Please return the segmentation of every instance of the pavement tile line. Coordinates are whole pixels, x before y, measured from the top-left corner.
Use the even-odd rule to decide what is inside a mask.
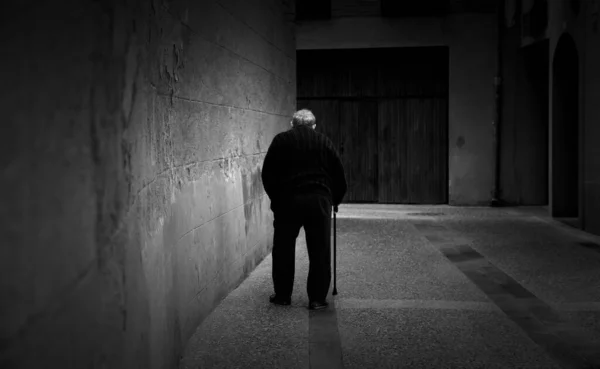
[[[329,300],[329,306],[325,310],[319,311],[309,311],[309,369],[344,369],[341,340],[338,327],[336,308],[336,299],[332,297]]]
[[[571,303],[567,303],[555,304],[555,309],[560,311],[579,312],[600,312],[600,302],[575,302]]]
[[[501,312],[497,305],[491,302],[461,301],[433,300],[400,300],[362,299],[345,298],[336,300],[336,309],[374,309],[378,310],[385,309],[410,309],[433,310],[462,310],[496,312]]]
[[[600,369],[600,344],[582,329],[571,323],[553,308],[538,298],[512,278],[489,262],[486,258],[464,242],[458,242],[452,246],[452,240],[448,236],[452,234],[451,230],[442,225],[425,222],[412,222],[413,226],[437,249],[477,286],[514,322],[538,345],[544,349],[552,358],[565,368],[582,369]]]

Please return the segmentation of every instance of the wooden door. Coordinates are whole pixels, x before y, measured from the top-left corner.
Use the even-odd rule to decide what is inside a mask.
[[[358,202],[416,204],[432,204],[447,203],[448,174],[447,111],[448,87],[448,47],[418,47],[414,48],[387,48],[363,50],[356,49],[340,50],[299,50],[297,56],[298,73],[297,77],[298,109],[305,108],[313,110],[317,119],[317,129],[329,136],[340,152],[345,169],[349,189],[344,201],[349,203]]]
[[[383,100],[379,103],[378,136],[379,164],[379,203],[428,204],[441,204],[447,202],[447,100],[442,98],[405,98]]]
[[[378,202],[378,160],[377,125],[378,105],[377,101],[361,100],[348,101],[340,100],[340,152],[345,169],[348,186],[348,191],[345,197],[344,202],[367,203]]]

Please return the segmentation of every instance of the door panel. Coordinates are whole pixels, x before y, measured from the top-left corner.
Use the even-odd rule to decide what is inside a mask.
[[[346,173],[348,185],[348,192],[345,198],[345,202],[378,202],[378,174],[377,120],[378,108],[378,101],[359,100],[357,101],[340,101],[340,125],[341,143],[340,152]]]
[[[402,107],[401,100],[386,100],[379,103],[378,131],[379,171],[379,203],[407,203],[408,199],[408,193],[406,168],[408,168],[407,153],[407,124],[402,123],[406,121]]]
[[[447,202],[447,103],[445,99],[427,98],[413,98],[411,99],[391,99],[381,101],[379,105],[379,145],[379,202],[386,203],[425,204],[439,204]]]

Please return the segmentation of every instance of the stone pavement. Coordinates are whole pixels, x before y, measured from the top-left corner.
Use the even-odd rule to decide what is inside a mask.
[[[462,208],[441,206],[341,205],[337,220],[338,268],[338,296],[329,298],[331,305],[326,311],[308,312],[305,286],[308,267],[304,233],[298,238],[295,288],[291,307],[269,305],[268,298],[272,291],[270,255],[263,261],[244,283],[231,293],[200,326],[188,344],[180,368],[545,368],[600,368],[600,239],[549,219],[539,208]]]

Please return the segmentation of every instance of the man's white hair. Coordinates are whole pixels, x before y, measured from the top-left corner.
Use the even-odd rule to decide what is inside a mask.
[[[301,125],[312,126],[316,124],[316,119],[314,115],[310,110],[306,109],[302,109],[294,113],[292,120],[292,125],[295,126]]]

